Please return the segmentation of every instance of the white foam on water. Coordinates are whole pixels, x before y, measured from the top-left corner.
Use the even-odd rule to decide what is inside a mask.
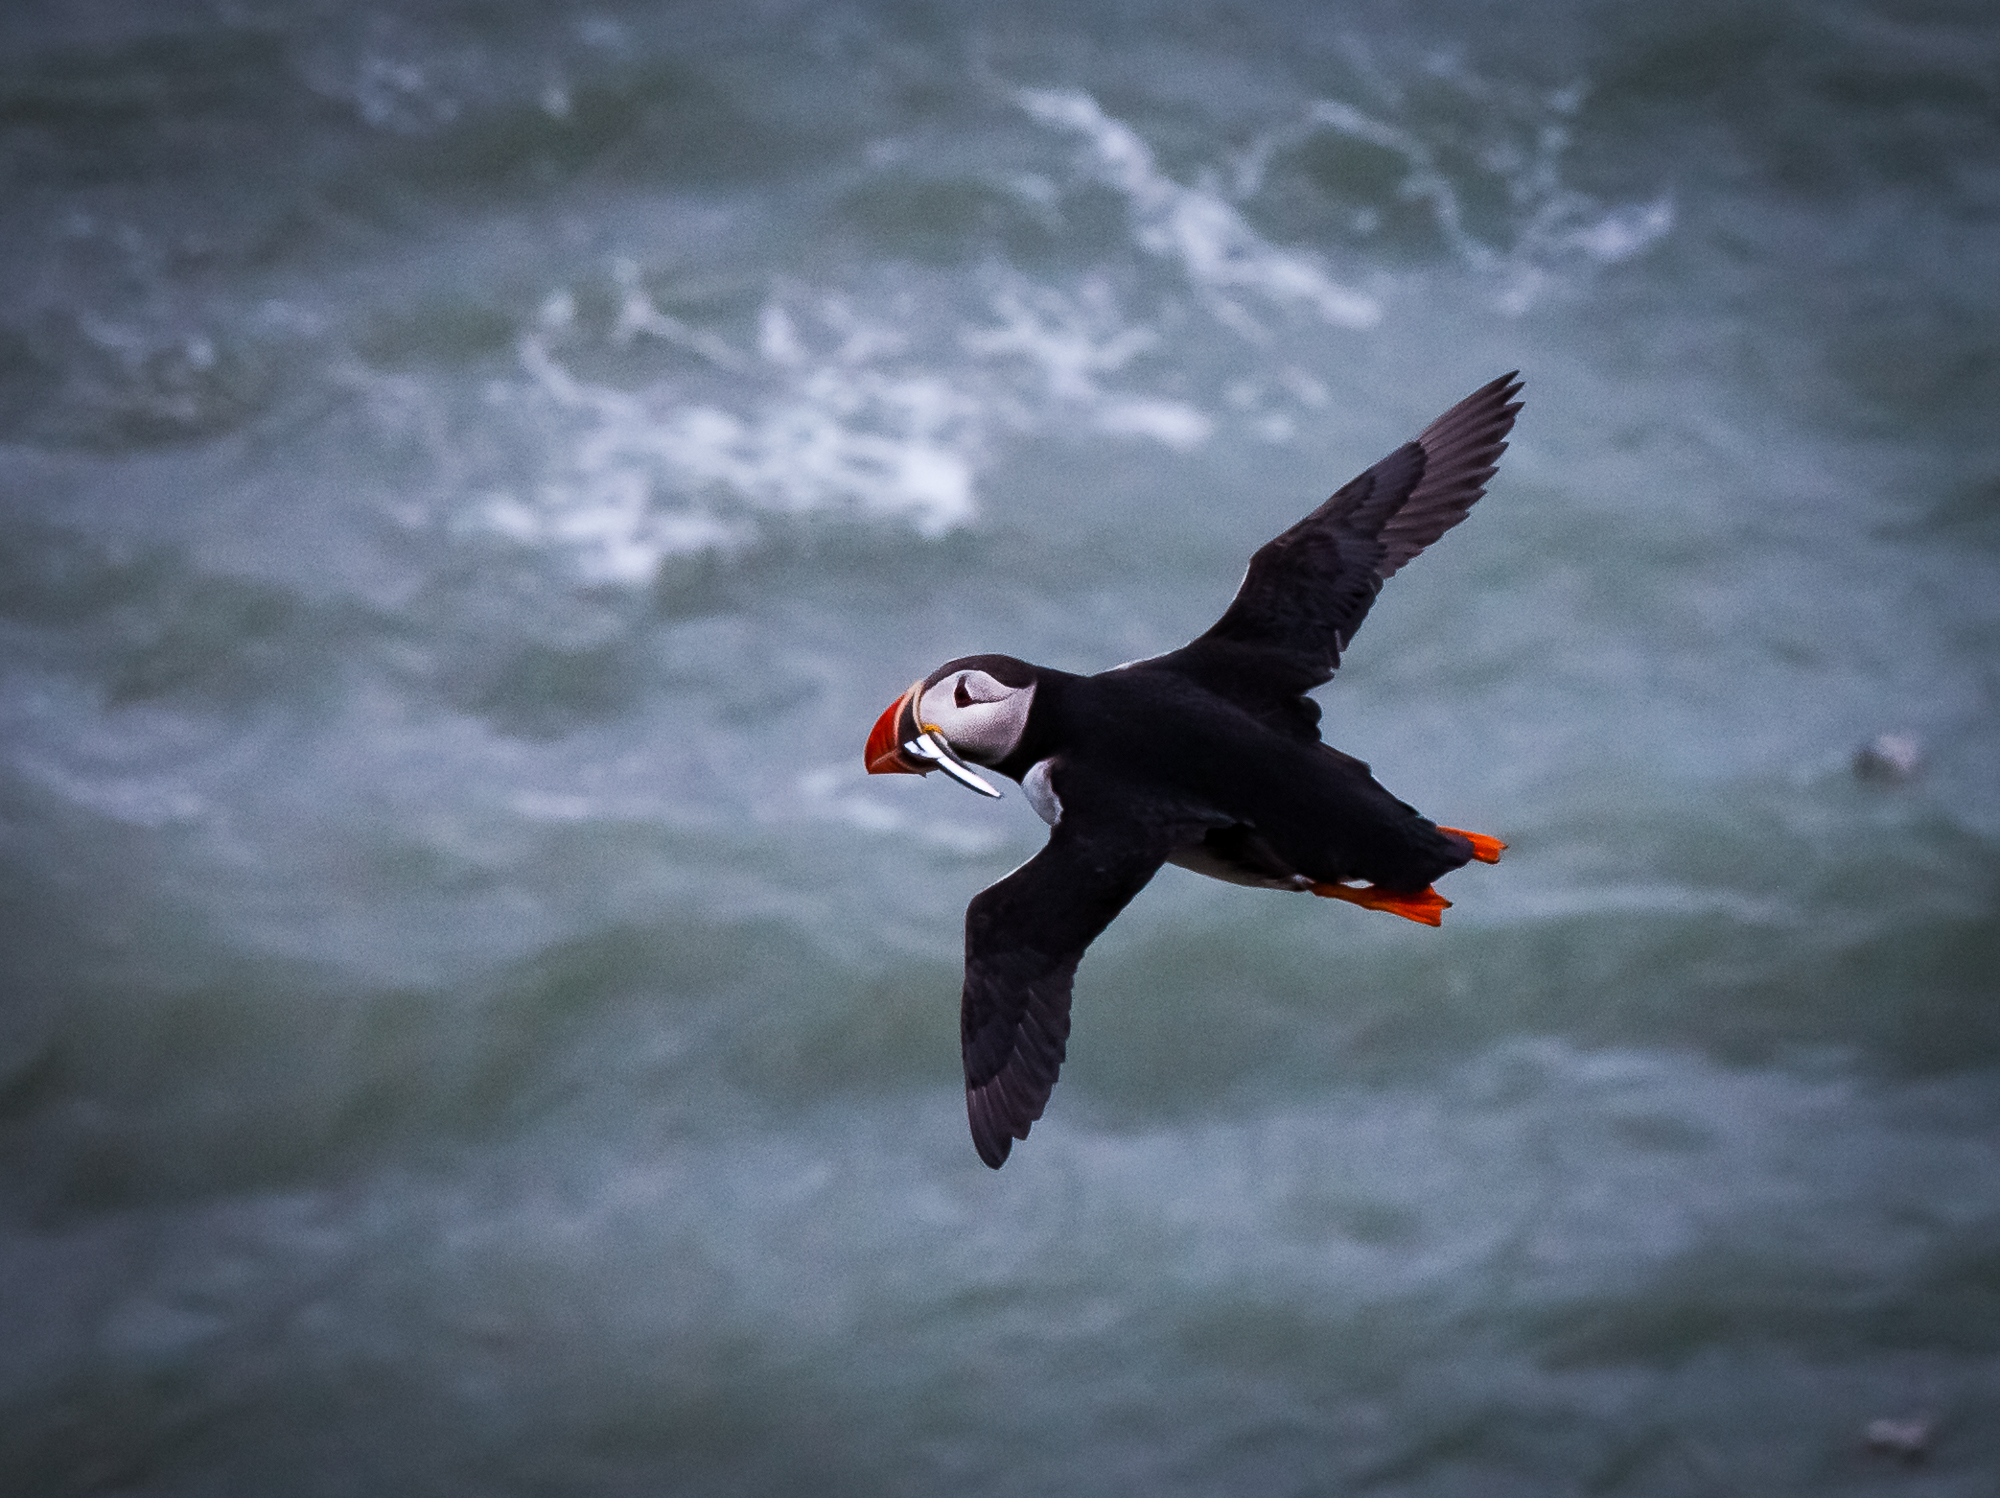
[[[1091,428],[1109,435],[1145,438],[1182,453],[1196,449],[1213,435],[1214,421],[1196,406],[1178,399],[1126,394],[1107,388],[1105,382],[1160,345],[1160,337],[1152,328],[1128,322],[1113,295],[1101,279],[1089,278],[1072,293],[1022,283],[1004,285],[991,299],[995,324],[970,328],[960,335],[960,346],[975,356],[1005,364],[1019,363],[1032,372],[1046,401],[1064,414],[1080,411]]]
[[[114,822],[154,829],[172,824],[198,821],[210,810],[208,801],[166,775],[146,777],[111,775],[94,778],[82,775],[38,757],[24,756],[14,763],[23,775],[59,796],[64,802],[89,810]]]
[[[1248,293],[1285,307],[1304,306],[1332,325],[1364,331],[1378,324],[1383,313],[1376,298],[1337,283],[1314,256],[1270,244],[1215,190],[1187,187],[1161,171],[1148,146],[1131,127],[1105,114],[1090,94],[1081,91],[1023,89],[1015,95],[1021,107],[1040,122],[1084,136],[1090,148],[1090,162],[1099,178],[1125,196],[1135,219],[1137,243],[1149,253],[1176,262],[1219,320],[1255,339],[1265,331],[1231,294]]]
[[[805,362],[806,355],[792,318],[782,306],[768,302],[759,314],[759,353],[768,363],[786,366],[796,366]]]
[[[1642,253],[1670,232],[1675,222],[1675,211],[1671,197],[1663,196],[1651,202],[1612,209],[1594,222],[1587,222],[1571,232],[1570,240],[1597,261],[1607,264],[1617,263]]]
[[[1317,99],[1297,119],[1267,130],[1237,156],[1230,174],[1233,196],[1248,201],[1264,189],[1274,159],[1325,131],[1388,152],[1404,164],[1395,192],[1398,201],[1423,203],[1442,243],[1461,263],[1499,283],[1494,301],[1506,313],[1524,314],[1550,289],[1560,286],[1579,258],[1593,265],[1614,264],[1645,252],[1667,235],[1676,221],[1673,198],[1665,192],[1647,202],[1610,205],[1566,185],[1561,166],[1572,137],[1569,122],[1587,93],[1581,83],[1545,92],[1494,85],[1454,64],[1441,63],[1431,69],[1429,81],[1451,88],[1484,117],[1477,140],[1429,137],[1421,114],[1409,125],[1340,99]],[[1468,170],[1494,180],[1512,210],[1504,225],[1479,233],[1468,225],[1465,204]],[[1379,211],[1364,208],[1355,224],[1364,239],[1379,226]],[[1381,93],[1390,111],[1407,106],[1403,91],[1385,81]]]
[[[601,344],[630,353],[659,342],[701,361],[691,376],[682,360],[639,389],[616,386],[577,373],[592,348],[567,288],[550,294],[517,345],[519,380],[494,382],[488,403],[547,426],[548,471],[532,486],[492,485],[479,492],[464,523],[526,546],[568,552],[582,578],[597,583],[643,585],[672,557],[753,546],[771,517],[825,514],[905,525],[921,537],[938,538],[978,518],[977,480],[1000,434],[1087,430],[1191,452],[1212,438],[1216,421],[1190,400],[1145,389],[1143,362],[1162,342],[1155,328],[1129,315],[1100,276],[1052,287],[1005,269],[989,268],[971,306],[953,305],[954,286],[922,296],[904,287],[851,295],[775,286],[755,319],[753,352],[659,309],[632,262],[620,260],[610,270],[621,301]],[[408,422],[409,402],[392,399],[399,422]]]
[[[298,73],[308,90],[351,113],[372,130],[413,139],[434,136],[494,98],[496,81],[488,60],[475,49],[451,46],[422,23],[378,11],[351,31],[334,27],[302,51]]]
[[[554,290],[518,344],[519,376],[498,398],[539,412],[551,427],[546,470],[532,482],[487,485],[472,508],[471,524],[524,545],[568,553],[586,582],[643,586],[672,557],[755,546],[773,517],[822,514],[903,525],[931,539],[976,521],[979,477],[1004,435],[1088,432],[1193,453],[1215,438],[1219,418],[1183,390],[1156,387],[1182,365],[1165,341],[1175,305],[1127,307],[1100,270],[1054,285],[998,264],[940,286],[905,278],[851,290],[772,285],[752,325],[733,336],[662,307],[636,260],[619,256],[607,267],[616,308],[608,327],[582,328],[570,289]],[[1426,202],[1444,240],[1463,260],[1497,278],[1503,308],[1525,312],[1568,260],[1604,265],[1639,254],[1672,229],[1672,201],[1609,208],[1563,187],[1557,173],[1569,96],[1502,103],[1535,114],[1532,147],[1501,138],[1484,158],[1522,207],[1513,241],[1492,245],[1472,235],[1438,151],[1414,131],[1340,101],[1320,101],[1258,141],[1225,173],[1191,187],[1166,174],[1139,133],[1080,90],[1024,89],[1013,99],[1035,121],[1084,140],[1083,172],[1127,201],[1137,251],[1176,266],[1198,305],[1253,346],[1244,356],[1265,360],[1276,328],[1295,318],[1364,332],[1382,321],[1380,300],[1339,282],[1315,254],[1270,243],[1246,219],[1224,189],[1254,197],[1277,153],[1330,129],[1395,152],[1408,165],[1402,193]],[[1249,439],[1285,444],[1330,396],[1311,370],[1290,366],[1232,386],[1232,417]],[[614,385],[582,372],[601,348],[644,359],[653,344],[663,351],[651,383]],[[1020,191],[1054,215],[1062,189],[1034,175]]]
[[[613,274],[623,294],[618,317],[608,339],[614,346],[623,347],[642,334],[690,349],[722,369],[743,372],[755,362],[712,332],[696,328],[662,311],[642,285],[638,265],[629,258],[621,257],[614,262]]]
[[[636,585],[649,581],[667,558],[753,544],[758,514],[846,513],[866,519],[903,521],[928,538],[969,523],[975,513],[973,481],[983,439],[977,402],[941,374],[873,366],[870,357],[900,347],[892,337],[851,324],[832,357],[809,355],[782,306],[766,309],[757,358],[733,349],[716,335],[668,317],[634,289],[609,337],[614,346],[651,336],[688,348],[727,374],[757,373],[747,411],[711,399],[683,399],[672,385],[636,393],[586,381],[572,372],[550,345],[567,319],[559,313],[519,341],[519,359],[530,397],[560,419],[553,472],[530,492],[490,491],[476,508],[476,524],[524,544],[567,548],[586,579]]]
[[[1102,378],[1123,371],[1136,357],[1157,348],[1159,337],[1152,329],[1126,324],[1109,289],[1101,280],[1086,280],[1073,295],[1023,283],[1004,286],[990,299],[994,324],[967,329],[960,336],[960,345],[971,354],[990,359],[1020,358],[1039,372],[1049,398],[1085,406],[1103,399]]]
[[[545,469],[525,483],[504,480],[479,489],[468,523],[526,546],[568,554],[587,583],[644,586],[673,557],[755,547],[778,516],[833,515],[937,538],[977,521],[979,477],[1005,439],[1050,432],[1149,442],[1181,454],[1202,449],[1225,419],[1254,442],[1290,443],[1330,397],[1316,373],[1294,366],[1235,378],[1221,418],[1172,378],[1183,368],[1173,295],[1151,306],[1097,269],[1051,284],[1000,264],[938,283],[901,275],[869,286],[827,289],[773,282],[751,326],[729,334],[662,306],[637,261],[619,256],[607,266],[614,309],[608,324],[585,328],[569,288],[552,291],[518,345],[519,376],[495,398],[548,425]],[[1342,101],[1321,100],[1258,139],[1233,165],[1190,187],[1164,172],[1141,135],[1080,90],[1020,89],[1012,98],[1034,121],[1083,140],[1083,178],[1112,187],[1129,205],[1134,249],[1177,267],[1196,304],[1251,345],[1224,339],[1240,358],[1267,361],[1276,330],[1299,321],[1367,331],[1385,315],[1377,297],[1341,284],[1315,254],[1270,243],[1229,199],[1255,197],[1278,154],[1330,130],[1393,152],[1406,164],[1401,196],[1424,202],[1451,252],[1496,282],[1495,303],[1521,314],[1577,264],[1608,265],[1643,253],[1673,228],[1672,199],[1610,207],[1564,186],[1558,168],[1580,91],[1516,95],[1442,72],[1483,106],[1492,136],[1477,157],[1517,206],[1506,239],[1489,242],[1470,231],[1461,205],[1463,141],[1450,156],[1416,129]],[[586,372],[606,349],[656,369],[647,384],[613,384]],[[1062,188],[1037,175],[1020,189],[1054,216]]]
[[[1208,416],[1183,401],[1129,399],[1108,402],[1095,415],[1094,426],[1109,435],[1146,437],[1174,450],[1187,453],[1201,446],[1212,434],[1214,423]]]

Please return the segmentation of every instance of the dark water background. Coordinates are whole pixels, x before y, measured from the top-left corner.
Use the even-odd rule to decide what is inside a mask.
[[[1988,3],[822,5],[9,3],[0,34],[0,1481],[7,1494],[1982,1494],[2000,1480],[2000,18]],[[1250,550],[1466,391],[1518,365],[1529,403],[1490,498],[1386,592],[1325,700],[1328,734],[1438,819],[1508,838],[1507,861],[1452,876],[1443,930],[1165,872],[1089,956],[1053,1112],[995,1176],[965,1138],[954,1012],[962,905],[1043,837],[1027,805],[859,771],[868,724],[914,675],[972,649],[1090,670],[1181,643],[1221,611]],[[1858,782],[1852,750],[1884,731],[1915,736],[1925,764],[1906,784]],[[1913,1466],[1862,1449],[1879,1417],[1931,1422],[1931,1457]]]

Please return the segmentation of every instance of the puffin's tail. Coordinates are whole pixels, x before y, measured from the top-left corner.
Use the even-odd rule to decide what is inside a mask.
[[[1496,864],[1507,845],[1495,837],[1439,825],[1438,830],[1464,839],[1472,845],[1474,859],[1487,864]]]

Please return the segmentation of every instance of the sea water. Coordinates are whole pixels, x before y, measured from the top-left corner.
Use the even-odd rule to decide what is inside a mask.
[[[13,0],[0,26],[0,1489],[12,1494],[1990,1494],[2000,1465],[2000,16],[1973,0],[1525,4],[316,4],[303,0]],[[1322,700],[1326,734],[1435,819],[1506,838],[1506,861],[1449,876],[1443,929],[1165,871],[1089,952],[1050,1113],[995,1175],[966,1137],[955,1023],[963,905],[1044,839],[1027,802],[861,771],[868,727],[913,677],[974,650],[1089,671],[1179,645],[1221,613],[1252,550],[1465,393],[1519,367],[1527,404],[1488,497],[1386,589]],[[1854,752],[1884,733],[1915,746],[1910,774],[1857,778]],[[1903,1452],[1869,1448],[1879,1420],[1909,1423]]]

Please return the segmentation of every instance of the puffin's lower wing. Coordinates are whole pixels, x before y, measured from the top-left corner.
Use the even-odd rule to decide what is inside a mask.
[[[1065,1055],[1073,977],[1085,949],[1160,869],[1173,843],[1168,829],[1108,822],[1094,829],[1072,813],[1072,798],[1065,795],[1063,815],[1042,852],[971,900],[966,915],[966,954],[961,1023],[968,1115],[974,1143],[984,1163],[997,1169],[1005,1162],[1014,1139],[1026,1139],[1032,1123],[1041,1117]]]

